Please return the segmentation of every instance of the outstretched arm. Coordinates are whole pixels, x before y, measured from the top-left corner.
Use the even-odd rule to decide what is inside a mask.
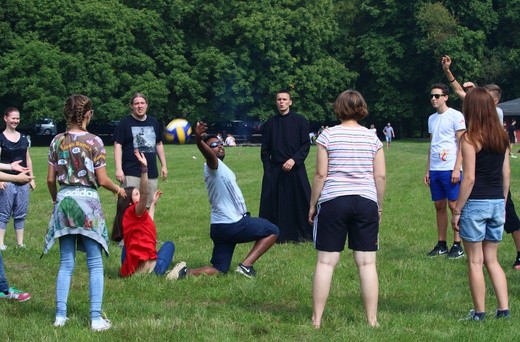
[[[450,69],[452,61],[451,60],[450,56],[446,55],[444,55],[441,60],[442,67],[445,74],[453,90],[461,100],[464,100],[466,94],[463,88],[452,73]]]
[[[195,129],[196,135],[196,143],[198,148],[206,160],[206,164],[210,169],[215,170],[218,168],[218,158],[212,150],[202,139],[202,137],[207,130],[207,125],[203,122],[198,122]]]

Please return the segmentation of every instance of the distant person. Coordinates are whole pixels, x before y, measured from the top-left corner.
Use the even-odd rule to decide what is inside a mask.
[[[222,142],[224,142],[224,140],[221,133],[217,133],[217,139]]]
[[[453,245],[449,251],[447,245],[448,207],[452,212],[459,193],[460,181],[462,177],[461,170],[462,159],[459,147],[459,141],[466,128],[464,117],[461,112],[449,107],[447,103],[449,90],[445,84],[437,83],[431,87],[430,99],[432,107],[437,111],[428,118],[428,128],[430,135],[430,142],[426,167],[426,172],[423,180],[426,185],[430,187],[431,197],[434,202],[436,212],[437,232],[438,241],[434,248],[427,254],[430,256],[445,255],[452,260],[465,256],[458,231],[454,231],[454,240]]]
[[[7,225],[11,217],[13,217],[16,242],[18,247],[25,248],[24,239],[24,233],[25,221],[29,204],[29,191],[35,189],[36,186],[33,178],[29,183],[4,182],[0,182],[0,250],[5,250],[7,247],[4,242]],[[4,112],[4,120],[6,127],[2,134],[0,134],[0,163],[9,164],[18,161],[20,166],[28,169],[29,175],[33,175],[32,162],[29,152],[29,142],[26,136],[16,130],[20,122],[20,113],[18,109],[13,107],[8,107]],[[4,172],[12,174],[17,174],[21,172],[13,169]]]
[[[498,304],[495,318],[509,318],[508,294],[506,277],[497,257],[498,248],[503,234],[505,219],[505,199],[509,190],[510,172],[508,153],[509,149],[509,141],[496,115],[494,100],[484,88],[475,88],[464,98],[463,109],[468,129],[462,136],[461,145],[463,160],[464,177],[461,183],[459,196],[453,209],[452,223],[454,230],[459,231],[468,257],[468,274],[470,291],[473,301],[473,308],[466,320],[482,321],[485,317],[485,305],[486,287],[483,266],[487,270],[494,289]]]
[[[158,157],[161,164],[160,175],[163,180],[167,178],[168,172],[164,150],[163,141],[163,133],[160,125],[157,119],[147,114],[148,102],[145,96],[140,93],[135,93],[130,102],[130,106],[132,110],[131,114],[122,119],[118,124],[115,130],[114,140],[114,149],[115,171],[116,179],[121,183],[123,187],[132,187],[139,188],[141,176],[140,173],[140,165],[133,154],[136,148],[146,156],[148,163],[148,188],[150,193],[154,193],[157,189],[157,182],[159,175],[159,171],[157,167],[156,156]],[[150,207],[153,196],[149,196],[147,203],[147,208]]]
[[[389,148],[392,140],[395,136],[394,130],[389,122],[387,124],[383,130],[384,136],[385,134],[386,143],[386,147]]]
[[[207,162],[204,165],[204,178],[211,207],[211,219],[210,236],[213,242],[213,253],[210,265],[192,269],[187,267],[185,262],[178,263],[167,276],[168,279],[179,279],[190,276],[226,274],[229,270],[236,245],[240,243],[254,242],[252,249],[237,267],[236,272],[250,278],[257,276],[253,265],[260,257],[275,244],[278,234],[278,228],[266,219],[258,218],[252,218],[246,208],[245,201],[236,181],[236,176],[224,163],[225,151],[222,142],[214,135],[205,135],[207,128],[206,124],[198,122],[195,130],[197,146]]]
[[[112,235],[112,240],[120,242],[124,238],[124,247],[122,253],[122,266],[120,272],[121,276],[126,277],[134,274],[149,273],[153,272],[158,275],[164,275],[173,259],[175,247],[172,241],[165,241],[159,251],[156,250],[157,238],[156,227],[153,220],[155,211],[156,204],[162,193],[158,190],[155,192],[149,210],[146,210],[147,197],[149,197],[147,176],[148,172],[147,161],[143,153],[135,150],[135,156],[141,164],[141,180],[139,189],[132,187],[125,188],[126,198],[118,198],[116,216],[114,220]]]
[[[511,234],[517,251],[513,268],[520,271],[520,219],[517,215],[510,191],[508,191],[505,208],[506,215],[504,229],[506,233]],[[474,88],[474,84],[471,82],[465,82],[462,87],[451,71],[452,60],[449,55],[444,55],[441,60],[442,67],[445,74],[453,89],[463,102],[467,93],[463,88],[463,86],[469,91]],[[495,84],[489,84],[482,87],[489,92],[493,99],[496,106],[499,102],[501,97],[501,90],[499,86]],[[496,109],[500,123],[503,123],[503,110],[497,106]]]
[[[226,138],[225,143],[226,146],[235,147],[236,145],[235,138],[231,135],[233,134],[228,133]]]
[[[65,101],[64,112],[68,131],[56,135],[51,142],[48,160],[47,184],[54,208],[45,239],[44,253],[47,253],[58,239],[60,249],[60,264],[56,284],[56,318],[53,326],[59,327],[64,326],[67,320],[67,303],[72,275],[75,267],[76,250],[86,252],[87,267],[89,272],[91,330],[96,331],[108,330],[112,323],[102,317],[102,304],[104,283],[102,250],[108,255],[108,232],[97,188],[102,187],[121,197],[126,197],[125,190],[113,183],[106,173],[106,152],[102,140],[97,136],[88,132],[87,127],[93,117],[92,101],[84,95],[72,95]]]
[[[24,302],[30,299],[31,295],[28,293],[9,286],[5,273],[5,269],[1,252],[0,253],[0,300],[15,300],[20,302]],[[24,184],[28,183],[33,180],[33,177],[28,175],[29,169],[15,175],[2,172],[0,172],[0,181],[5,182],[13,182],[21,184],[24,183]],[[7,320],[7,317],[3,318]]]
[[[513,119],[507,130],[510,143],[510,157],[513,158],[517,158],[517,156],[513,155],[512,151],[514,150],[514,145],[516,141],[516,120]]]
[[[279,113],[265,123],[262,136],[261,155],[264,171],[260,204],[259,216],[270,221],[279,227],[280,233],[277,242],[302,242],[312,240],[312,229],[307,221],[307,217],[310,195],[310,187],[304,162],[308,155],[310,147],[309,132],[309,125],[305,118],[291,111],[292,100],[288,91],[283,90],[276,93],[276,105]]]
[[[373,327],[378,326],[377,316],[378,296],[378,278],[376,266],[376,252],[378,248],[379,224],[382,212],[384,195],[386,184],[386,169],[382,142],[374,134],[357,123],[368,115],[366,102],[358,91],[348,90],[339,95],[334,105],[334,111],[341,124],[325,130],[317,139],[317,157],[308,220],[314,224],[314,244],[318,252],[317,263],[313,283],[313,326],[320,329],[322,316],[329,293],[333,274],[348,236],[348,248],[354,250],[354,259],[359,272],[361,292],[368,324]],[[345,160],[352,161],[345,164]]]
[[[369,130],[371,132],[377,136],[377,129],[376,129],[374,124],[371,124]]]

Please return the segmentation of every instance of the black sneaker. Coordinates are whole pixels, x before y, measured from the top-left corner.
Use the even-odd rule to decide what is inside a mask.
[[[245,266],[241,263],[237,266],[236,272],[244,275],[249,278],[252,278],[256,276],[256,272],[253,267],[254,266]]]
[[[476,313],[474,309],[471,309],[467,317],[459,319],[459,321],[483,321],[485,318],[485,312]]]
[[[460,258],[464,256],[464,252],[461,246],[459,245],[453,245],[447,255],[448,258],[451,259],[456,259]]]
[[[498,319],[509,319],[510,317],[510,313],[508,309],[504,310],[498,310],[497,308],[495,318]]]
[[[440,255],[443,255],[449,252],[446,246],[442,246],[438,244],[434,247],[434,249],[430,251],[427,255],[432,257]]]
[[[187,274],[188,269],[187,268],[186,262],[181,262],[174,266],[174,268],[167,274],[166,278],[170,280],[176,280],[185,278]]]

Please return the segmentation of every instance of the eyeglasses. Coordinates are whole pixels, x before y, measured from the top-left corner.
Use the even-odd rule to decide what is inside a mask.
[[[432,98],[438,99],[442,96],[447,96],[443,94],[431,94],[430,100]]]
[[[210,144],[209,145],[210,148],[214,148],[219,146],[223,146],[224,145],[223,142],[214,142]]]

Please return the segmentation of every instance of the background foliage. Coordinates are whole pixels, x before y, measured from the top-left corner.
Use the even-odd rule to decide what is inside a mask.
[[[313,122],[332,120],[331,103],[342,90],[355,87],[365,95],[372,113],[370,121],[380,127],[390,120],[400,136],[425,136],[426,118],[433,111],[426,95],[430,85],[444,79],[439,62],[442,54],[450,54],[454,61],[454,73],[459,80],[471,80],[481,83],[495,82],[504,89],[504,100],[520,97],[520,84],[516,81],[520,75],[520,0],[399,1],[395,0],[292,0],[248,1],[162,0],[152,1],[118,0],[3,0],[0,16],[0,107],[18,106],[26,116],[23,120],[31,122],[40,117],[60,118],[64,98],[72,93],[85,93],[94,100],[97,120],[104,121],[120,118],[128,111],[127,103],[133,92],[142,91],[150,98],[150,112],[164,122],[176,117],[186,117],[192,122],[201,119],[212,121],[232,119],[250,119],[262,121],[272,115],[275,91],[283,88],[293,91],[294,108]]]

